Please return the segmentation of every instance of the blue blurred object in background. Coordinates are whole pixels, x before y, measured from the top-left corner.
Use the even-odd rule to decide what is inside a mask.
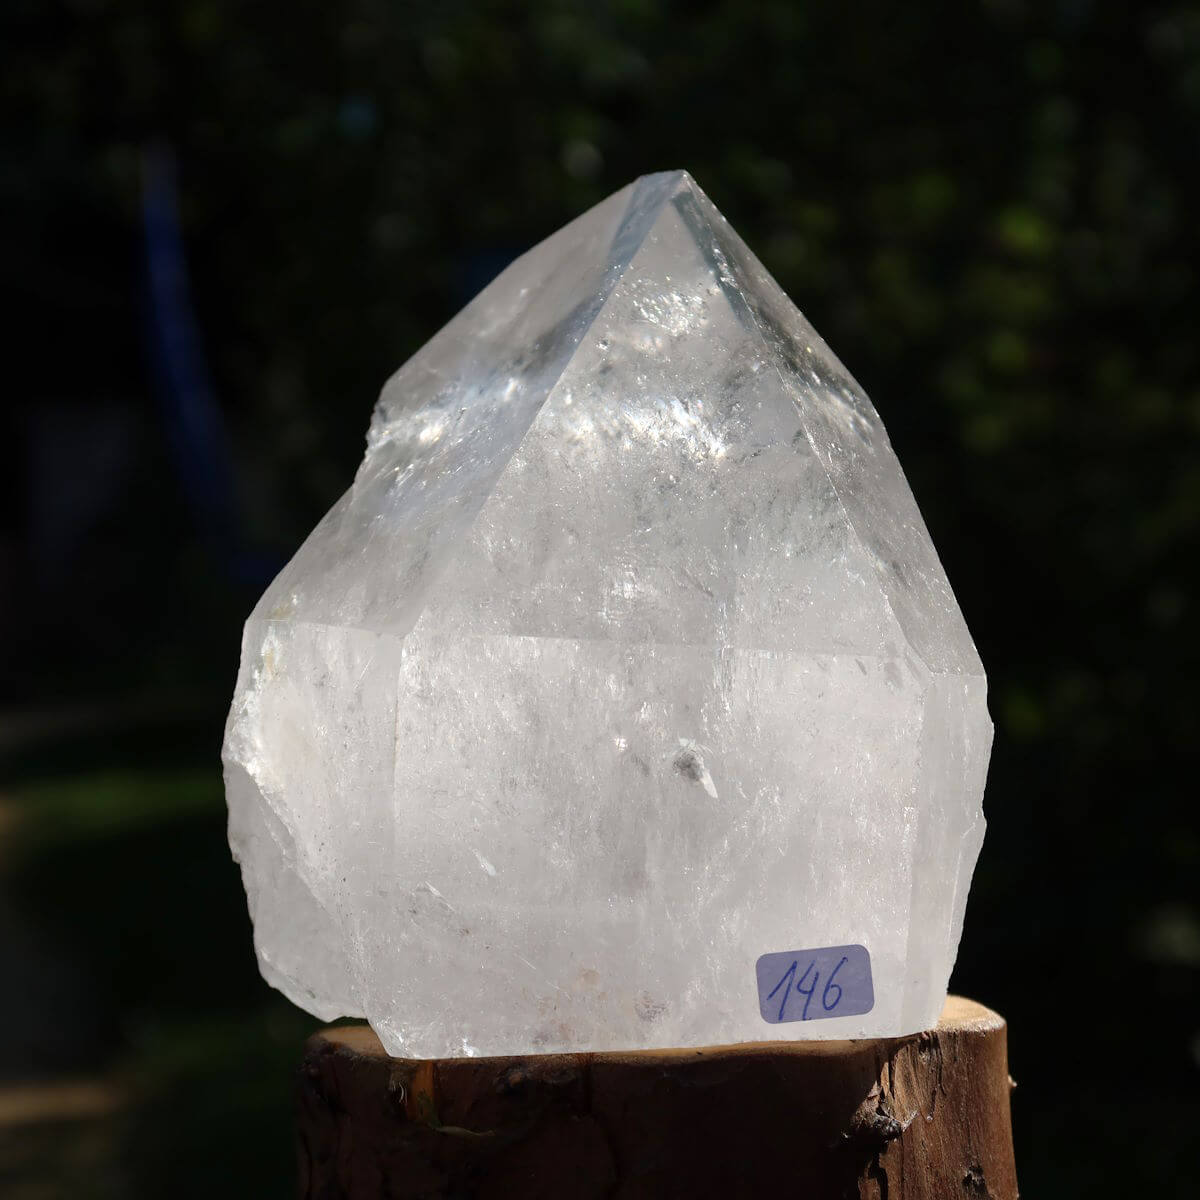
[[[282,1195],[290,1188],[289,1078],[310,1022],[258,978],[241,886],[227,848],[218,746],[237,667],[239,630],[265,583],[351,480],[379,386],[518,251],[645,171],[688,167],[876,401],[981,651],[997,733],[985,801],[989,824],[952,983],[1009,1018],[1017,1162],[1024,1190],[1062,1200],[1146,1194],[1191,1199],[1200,1108],[1200,831],[1195,800],[1200,532],[1200,180],[1200,16],[1188,0],[861,4],[532,0],[527,4],[238,4],[230,0],[16,3],[0,6],[0,222],[8,292],[0,492],[0,755],[0,1013],[20,1035],[20,1052],[0,1057],[0,1194],[7,1198]],[[1127,1045],[1131,995],[1154,1022],[1115,1071],[1095,1054]],[[4,1073],[46,1077],[41,1092]]]
[[[176,156],[164,140],[149,141],[142,149],[142,222],[145,262],[147,339],[154,380],[174,461],[190,508],[201,536],[231,577],[249,583],[266,583],[282,563],[247,550],[242,536],[229,436],[204,357],[201,335],[192,302],[184,239],[181,228]]]

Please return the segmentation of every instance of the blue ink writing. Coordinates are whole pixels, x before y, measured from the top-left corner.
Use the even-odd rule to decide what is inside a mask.
[[[806,997],[802,1013],[801,1020],[808,1020],[809,1005],[820,978],[820,971],[814,971],[815,960],[810,962],[803,975],[797,982],[795,986],[796,992]],[[814,972],[811,984],[806,990],[803,985],[811,972]]]
[[[755,966],[759,1007],[762,1018],[768,1023],[805,1022],[828,1017],[842,1018],[870,1012],[875,1004],[869,951],[863,945],[855,944],[769,953],[759,956]]]
[[[780,1003],[778,1020],[782,1022],[784,1018],[784,1013],[787,1000],[790,993],[790,985],[797,967],[797,962],[793,960],[788,970],[768,995],[768,999],[773,998],[780,988],[784,989]]]
[[[843,956],[831,973],[822,994],[822,1007],[828,1012],[833,1010],[842,999],[843,991],[840,985],[834,984],[834,977],[847,960],[847,956]],[[831,988],[835,989],[839,995],[830,1003],[826,1001]]]
[[[814,970],[816,964],[815,960],[810,961],[799,979],[794,979],[798,966],[798,960],[793,960],[784,974],[766,998],[771,999],[782,989],[777,1020],[783,1022],[788,999],[791,994],[793,980],[796,993],[805,997],[800,1020],[809,1020],[809,1006],[820,980],[820,971]],[[822,993],[821,1003],[824,1010],[830,1013],[842,999],[842,988],[833,982],[833,976],[847,960],[843,957],[828,980]],[[828,1001],[831,987],[838,994],[832,1001]],[[811,973],[812,980],[808,987],[804,986]]]

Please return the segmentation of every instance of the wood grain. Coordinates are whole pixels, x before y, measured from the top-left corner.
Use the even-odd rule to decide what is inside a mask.
[[[911,1037],[851,1042],[763,1043],[701,1049],[421,1061],[389,1058],[366,1025],[321,1030],[306,1045],[298,1092],[299,1195],[315,1200],[397,1198],[618,1198],[622,1200],[702,1200],[706,1197],[870,1198],[874,1200],[944,1200],[977,1197],[1016,1200],[1017,1190],[1011,1135],[1005,1022],[975,1002],[951,996],[937,1028]]]

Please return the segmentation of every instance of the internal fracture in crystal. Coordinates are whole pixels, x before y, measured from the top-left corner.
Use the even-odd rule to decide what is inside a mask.
[[[895,1036],[934,1025],[943,1003],[984,824],[981,803],[991,738],[981,663],[878,415],[863,392],[687,173],[641,177],[518,259],[398,371],[382,389],[356,479],[269,588],[248,620],[224,748],[230,841],[243,873],[263,976],[317,1017],[366,1016],[392,1054],[422,1057],[702,1045],[777,1038]],[[768,1026],[760,1015],[754,964],[763,953],[850,943],[869,949],[875,1004],[867,1014]]]

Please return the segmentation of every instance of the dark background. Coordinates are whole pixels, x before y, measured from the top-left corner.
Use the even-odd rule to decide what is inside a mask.
[[[1,17],[0,207],[6,304],[0,487],[0,752],[0,1189],[6,1197],[286,1195],[291,1187],[289,1077],[314,1022],[259,981],[239,877],[226,849],[218,751],[244,616],[267,581],[351,478],[379,385],[511,257],[641,172],[687,166],[869,391],[887,424],[987,666],[996,734],[986,805],[990,822],[953,983],[1009,1018],[1018,1165],[1027,1196],[1190,1196],[1200,1115],[1200,849],[1194,776],[1200,394],[1196,212],[1200,212],[1200,11],[1195,4],[1064,0],[921,3],[479,3],[6,0]]]

